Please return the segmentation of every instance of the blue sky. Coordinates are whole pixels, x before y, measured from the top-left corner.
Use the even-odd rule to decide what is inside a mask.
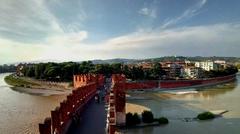
[[[240,57],[240,43],[240,0],[101,0],[26,0],[22,1],[18,0],[0,0],[0,64],[14,62],[43,60],[46,61],[67,61],[71,60],[75,61],[97,59],[122,58],[144,58],[165,56],[172,55],[195,56],[231,56]]]

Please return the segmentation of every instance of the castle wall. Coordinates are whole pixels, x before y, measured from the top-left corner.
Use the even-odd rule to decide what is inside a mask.
[[[79,111],[83,110],[85,105],[96,95],[98,85],[103,85],[104,79],[103,75],[98,76],[94,75],[87,74],[89,75],[74,75],[73,79],[74,85],[74,89],[71,94],[69,94],[65,100],[59,104],[61,105],[55,109],[56,110],[51,111],[51,117],[46,119],[44,122],[39,124],[39,130],[40,134],[61,134],[66,131],[65,130],[67,125],[73,116],[73,115],[77,113],[81,113]]]

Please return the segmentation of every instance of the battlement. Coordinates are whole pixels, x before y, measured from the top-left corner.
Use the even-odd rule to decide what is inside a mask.
[[[126,78],[125,75],[121,74],[113,74],[112,76],[112,80],[113,84],[116,83],[126,82]]]

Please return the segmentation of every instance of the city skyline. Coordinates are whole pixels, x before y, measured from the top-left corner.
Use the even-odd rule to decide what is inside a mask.
[[[99,59],[126,58],[141,58],[156,57],[172,55],[195,56],[230,56],[239,57],[240,44],[240,23],[239,14],[240,10],[238,7],[240,1],[234,0],[229,1],[223,0],[174,0],[170,1],[166,0],[122,0],[124,1],[108,0],[101,2],[94,0],[85,1],[73,0],[66,1],[60,0],[52,0],[48,1],[42,0],[30,0],[22,1],[12,0],[6,1],[2,0],[0,6],[1,16],[0,25],[0,64],[15,62],[45,60],[68,61],[77,61]]]

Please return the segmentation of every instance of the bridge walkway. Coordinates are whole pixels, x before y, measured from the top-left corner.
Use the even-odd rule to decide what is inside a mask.
[[[105,104],[104,99],[101,99],[100,102],[96,101],[94,97],[88,104],[86,107],[86,108],[82,113],[81,119],[80,119],[79,123],[72,123],[67,133],[68,134],[106,134],[106,130],[105,129],[106,125],[107,113],[105,106]],[[110,84],[112,83],[105,83],[104,87],[100,90],[99,94],[100,98],[104,97],[106,90],[108,90],[110,88]]]

